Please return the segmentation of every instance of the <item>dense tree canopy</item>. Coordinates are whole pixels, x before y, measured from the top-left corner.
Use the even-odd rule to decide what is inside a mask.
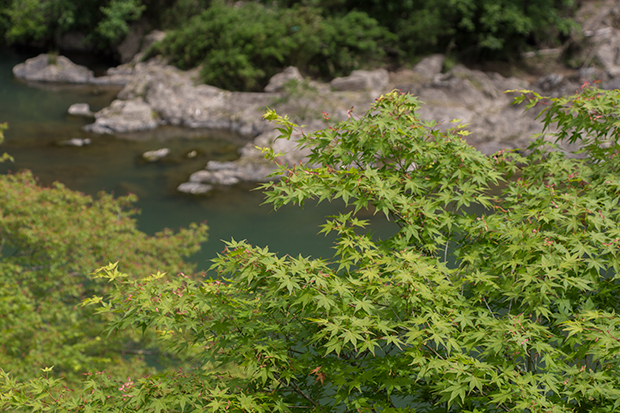
[[[145,7],[140,0],[1,0],[0,5],[0,28],[4,33],[5,40],[10,43],[29,44],[46,47],[52,47],[59,42],[60,37],[64,34],[71,32],[88,35],[87,41],[97,48],[106,48],[121,41],[127,34],[129,30],[129,24],[140,17]]]
[[[162,346],[192,360],[192,367],[137,379],[95,373],[70,392],[51,376],[24,383],[2,374],[0,406],[15,411],[180,412],[197,411],[268,412],[278,411],[457,412],[614,412],[620,404],[619,259],[620,221],[620,149],[617,119],[620,92],[585,88],[572,97],[549,99],[526,91],[517,99],[530,107],[545,103],[541,116],[546,127],[557,126],[559,140],[577,140],[583,149],[573,155],[539,136],[525,152],[501,151],[487,158],[463,141],[466,131],[457,125],[450,129],[418,117],[419,102],[414,97],[393,92],[378,99],[370,111],[301,138],[300,145],[311,149],[310,165],[281,166],[285,179],[265,185],[268,201],[277,206],[309,200],[343,200],[351,208],[327,219],[322,231],[338,234],[332,258],[282,257],[244,242],[230,241],[212,266],[216,279],[195,280],[177,275],[136,276],[139,271],[112,264],[99,268],[94,282],[104,281],[111,289],[86,300],[87,307],[110,320],[111,340],[126,331],[154,331]],[[394,221],[395,235],[379,240],[356,213],[368,207]],[[288,138],[297,126],[269,111],[266,117],[279,123],[283,137]]]

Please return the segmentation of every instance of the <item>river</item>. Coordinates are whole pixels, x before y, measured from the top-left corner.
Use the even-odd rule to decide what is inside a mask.
[[[0,122],[8,122],[9,128],[5,133],[6,140],[0,152],[6,151],[16,159],[14,163],[0,164],[0,173],[30,168],[44,186],[58,180],[71,189],[94,195],[101,190],[119,195],[129,192],[139,195],[137,206],[142,212],[137,218],[139,229],[151,234],[166,228],[186,227],[192,222],[206,221],[210,228],[209,241],[192,259],[202,271],[210,266],[210,259],[224,248],[221,240],[242,239],[259,246],[269,246],[270,250],[283,254],[328,257],[332,255],[333,238],[317,235],[325,216],[335,214],[343,205],[328,204],[284,207],[274,213],[270,205],[261,205],[265,196],[259,191],[252,190],[257,184],[248,184],[220,189],[206,197],[187,196],[177,192],[176,187],[192,173],[204,167],[208,160],[234,160],[237,156],[237,149],[247,141],[226,131],[190,131],[180,128],[164,127],[154,132],[115,136],[90,134],[82,131],[80,127],[90,121],[65,114],[71,104],[81,102],[89,103],[93,111],[108,106],[120,89],[88,86],[61,86],[29,84],[13,79],[11,68],[31,56],[0,50]],[[148,163],[141,160],[142,152],[165,147],[171,149],[171,158],[168,162]],[[381,217],[368,214],[379,233],[388,234],[395,229]],[[63,146],[58,143],[72,138],[91,138],[92,144],[83,147]],[[96,73],[104,70],[104,65],[86,58],[81,62],[78,55],[77,63],[87,62]],[[190,160],[186,155],[195,150],[198,156]]]

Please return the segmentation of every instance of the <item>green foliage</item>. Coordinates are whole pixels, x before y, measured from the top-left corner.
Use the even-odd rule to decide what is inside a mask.
[[[530,47],[549,47],[558,41],[559,36],[566,36],[575,24],[568,18],[578,3],[573,0],[436,0],[432,1],[418,0],[339,0],[335,1],[317,0],[278,0],[278,5],[287,6],[300,3],[324,9],[327,14],[334,15],[355,9],[367,13],[397,36],[400,53],[409,58],[415,57],[421,54],[455,52],[462,58],[493,59],[510,57],[516,58],[522,49]]]
[[[140,0],[110,0],[109,5],[99,8],[105,17],[98,23],[95,33],[104,41],[109,44],[114,44],[119,42],[128,34],[129,30],[128,22],[134,21],[139,19],[146,6],[142,5]]]
[[[85,308],[78,306],[82,300],[94,294],[106,295],[112,286],[89,276],[93,270],[104,263],[121,259],[125,270],[133,274],[148,274],[157,270],[173,272],[184,271],[191,275],[193,266],[184,263],[183,258],[197,251],[206,239],[206,225],[195,225],[174,235],[169,229],[150,237],[137,230],[133,216],[136,212],[130,208],[133,197],[115,199],[103,193],[96,199],[69,190],[60,184],[47,188],[40,187],[30,173],[0,175],[0,369],[20,380],[27,380],[38,375],[42,368],[54,366],[51,377],[64,377],[63,384],[74,383],[86,372],[106,370],[116,375],[141,374],[151,371],[137,355],[152,353],[156,361],[160,352],[149,337],[129,332],[107,339],[101,333],[109,317],[96,314],[90,307]]]
[[[105,48],[117,43],[128,33],[128,23],[139,18],[144,10],[141,0],[8,0],[0,5],[0,13],[3,17],[2,27],[5,31],[4,36],[9,44],[32,44],[42,46],[50,46],[56,44],[61,36],[68,32],[80,32],[87,35],[91,42],[99,48]]]
[[[291,411],[422,412],[615,412],[620,405],[620,331],[619,302],[620,284],[620,161],[616,123],[620,92],[586,88],[570,98],[546,99],[527,91],[517,100],[547,104],[541,115],[545,128],[557,126],[559,140],[574,139],[583,144],[580,156],[571,156],[540,137],[533,142],[525,156],[509,151],[486,157],[465,143],[460,125],[447,129],[418,117],[419,103],[414,97],[393,92],[378,99],[369,111],[310,135],[301,134],[300,145],[311,150],[310,165],[281,165],[282,181],[266,184],[267,200],[277,208],[288,203],[342,199],[349,210],[328,218],[321,232],[338,234],[332,259],[280,256],[243,242],[231,241],[212,266],[219,279],[199,281],[181,276],[167,277],[159,273],[142,279],[129,278],[113,263],[98,270],[96,280],[104,280],[112,291],[86,300],[87,307],[112,320],[108,330],[119,335],[128,328],[156,331],[163,346],[195,360],[193,369],[123,381],[98,374],[91,376],[72,393],[46,377],[22,383],[4,374],[0,404],[15,411],[211,411],[256,412]],[[384,240],[375,238],[356,214],[363,209],[375,210],[395,223],[396,234]],[[282,136],[289,139],[297,126],[269,110],[265,117],[278,123]],[[597,145],[604,136],[607,146]]]
[[[160,0],[160,5],[162,1],[167,4],[158,7],[160,16],[159,19],[163,28],[168,29],[175,29],[184,26],[193,17],[199,14],[204,10],[206,10],[211,2],[211,0]]]
[[[161,51],[172,59],[175,64],[182,68],[190,68],[202,64],[201,78],[204,82],[233,90],[259,90],[265,86],[270,77],[286,66],[295,65],[311,74],[332,77],[346,73],[359,66],[362,61],[367,62],[379,59],[383,55],[381,43],[390,38],[389,33],[364,13],[351,12],[342,17],[323,18],[319,9],[304,7],[285,9],[253,3],[245,3],[232,7],[222,2],[213,2],[209,8],[166,37],[161,46]]]
[[[0,144],[2,144],[4,140],[4,132],[7,128],[8,127],[6,123],[0,123]],[[8,154],[7,153],[3,153],[0,157],[0,163],[8,160],[9,161],[13,161],[12,157]]]

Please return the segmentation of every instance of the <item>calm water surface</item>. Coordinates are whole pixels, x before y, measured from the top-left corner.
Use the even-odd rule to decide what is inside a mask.
[[[66,111],[71,104],[81,102],[89,103],[93,111],[108,106],[120,89],[83,86],[57,86],[28,84],[13,79],[11,68],[31,56],[0,50],[0,122],[9,122],[5,144],[1,150],[10,153],[15,159],[14,163],[0,164],[0,174],[29,168],[46,185],[58,180],[72,189],[93,195],[102,190],[120,195],[130,192],[139,195],[137,206],[142,211],[138,219],[139,228],[150,234],[166,228],[186,227],[192,222],[206,221],[210,228],[210,240],[193,259],[203,270],[210,265],[208,261],[224,248],[221,240],[246,239],[252,244],[262,246],[269,245],[271,252],[329,257],[333,240],[317,234],[325,216],[335,213],[339,208],[327,203],[318,206],[286,207],[274,213],[269,205],[261,205],[264,195],[259,191],[250,191],[255,185],[245,185],[221,189],[207,197],[192,197],[177,193],[175,188],[192,173],[204,167],[208,160],[233,160],[237,158],[237,151],[247,140],[224,131],[190,131],[178,128],[166,127],[152,133],[112,136],[93,135],[80,130],[89,120],[67,116]],[[164,147],[171,148],[171,160],[160,163],[146,163],[139,158],[143,152]],[[90,138],[93,144],[83,147],[61,146],[60,142],[72,138]],[[369,216],[380,233],[387,234],[394,229],[380,218]],[[186,155],[195,149],[199,154],[195,159],[188,159]]]

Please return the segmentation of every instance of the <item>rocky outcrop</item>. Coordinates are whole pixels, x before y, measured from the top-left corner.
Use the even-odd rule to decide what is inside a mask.
[[[429,80],[431,80],[437,75],[441,73],[443,66],[445,56],[441,54],[435,54],[424,58],[418,63],[413,67],[413,72],[420,74],[423,77]]]
[[[125,85],[131,79],[130,75],[124,71],[109,70],[107,76],[95,77],[92,71],[84,66],[76,64],[64,56],[60,56],[49,54],[41,54],[13,67],[12,71],[16,78],[32,82],[53,83],[80,84],[109,85]]]
[[[278,130],[271,130],[260,135],[239,150],[240,159],[230,162],[209,161],[204,170],[193,173],[190,177],[188,183],[199,183],[207,185],[233,185],[243,181],[262,182],[274,179],[268,176],[277,169],[276,165],[264,158],[259,148],[270,147],[277,153],[284,153],[278,160],[281,164],[291,165],[306,161],[309,154],[307,150],[301,151],[296,149],[297,142],[294,135],[292,140],[276,139],[279,135]],[[306,134],[318,130],[321,126],[317,121],[312,126],[303,128]],[[177,189],[182,192],[193,193],[194,186],[186,185]]]
[[[512,105],[513,96],[503,92],[510,90],[532,88],[527,81],[515,78],[506,78],[496,73],[487,73],[470,69],[458,64],[448,74],[435,73],[431,81],[403,83],[396,86],[402,91],[414,94],[424,103],[419,112],[426,119],[435,119],[444,127],[455,126],[451,121],[457,119],[468,125],[466,129],[472,133],[466,137],[468,142],[483,152],[488,154],[500,149],[521,147],[527,144],[527,140],[532,133],[540,132],[540,124],[532,113],[523,114],[523,109]]]
[[[150,47],[154,43],[163,40],[166,34],[162,31],[158,30],[154,30],[145,35],[148,24],[144,21],[139,21],[139,22],[131,26],[127,35],[117,48],[117,51],[123,64],[130,62],[136,63],[142,60],[143,55]]]
[[[131,100],[114,100],[110,106],[101,110],[95,114],[96,121],[92,124],[84,126],[85,130],[93,133],[106,134],[132,132],[150,130],[156,128],[161,122],[157,114],[143,99],[138,97]]]
[[[174,125],[193,128],[228,129],[252,137],[266,130],[269,124],[261,119],[264,108],[273,102],[274,95],[259,93],[229,92],[212,86],[196,83],[191,72],[184,72],[166,64],[161,59],[153,59],[149,61],[122,66],[108,71],[108,76],[122,76],[130,79],[111,106],[97,113],[95,124],[85,126],[86,130],[97,133],[125,133],[151,129],[161,125]]]
[[[302,82],[303,78],[299,71],[296,67],[291,66],[287,68],[282,72],[273,76],[270,80],[268,84],[264,89],[265,92],[270,93],[282,92],[286,84],[292,81]]]
[[[389,75],[386,69],[379,69],[373,71],[357,70],[353,71],[350,76],[334,78],[329,84],[331,88],[337,91],[372,91],[374,92],[386,90],[389,80]]]
[[[90,83],[94,78],[93,72],[84,66],[76,65],[67,58],[62,56],[47,54],[41,54],[13,67],[13,73],[15,77],[25,80],[41,82],[72,83]]]

